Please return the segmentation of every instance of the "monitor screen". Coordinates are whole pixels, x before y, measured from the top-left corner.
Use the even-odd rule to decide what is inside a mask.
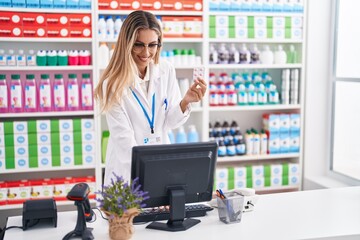
[[[167,228],[174,223],[185,223],[184,219],[185,213],[185,203],[192,203],[197,202],[210,201],[212,197],[214,180],[214,174],[217,156],[217,142],[200,142],[198,143],[173,144],[138,146],[133,147],[132,158],[131,179],[138,177],[143,191],[149,192],[150,198],[144,202],[149,207],[154,207],[170,205],[170,219],[164,228]],[[155,227],[158,229],[172,231],[180,231],[171,226],[171,230]]]

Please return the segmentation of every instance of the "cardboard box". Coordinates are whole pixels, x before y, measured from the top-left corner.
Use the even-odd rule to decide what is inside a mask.
[[[29,182],[30,188],[31,186],[30,197],[32,199],[40,199],[49,198],[53,197],[53,181],[50,179],[39,179],[35,180],[30,180]]]
[[[63,155],[61,153],[61,166],[74,166],[74,156],[73,154]]]
[[[99,0],[98,3],[99,10],[103,10],[118,9],[119,7],[119,2],[115,0]]]
[[[27,26],[34,27],[40,26],[45,27],[46,25],[46,14],[44,13],[22,13],[22,20],[23,26]]]
[[[22,21],[22,14],[24,13],[14,12],[1,12],[0,20],[0,24],[1,26],[8,25],[14,25],[21,26],[23,24]]]
[[[38,156],[38,167],[41,168],[50,168],[52,165],[51,156],[49,155],[46,155],[42,156]]]
[[[162,0],[162,8],[163,10],[172,11],[176,10],[175,7],[176,2],[172,0]]]
[[[52,151],[51,146],[52,145],[39,145],[38,148],[38,156],[39,158],[45,156],[51,156]]]
[[[0,173],[6,172],[5,171],[5,158],[0,157]],[[2,151],[1,148],[0,151]],[[1,202],[0,204],[1,206]]]
[[[35,136],[37,136],[37,141],[38,145],[50,145],[51,143],[51,137],[50,133],[39,133]]]
[[[79,0],[67,0],[66,5],[68,9],[78,9],[79,7]]]
[[[14,134],[13,136],[14,142],[14,146],[24,146],[28,147],[28,135],[26,134]],[[1,146],[1,142],[0,144]]]
[[[91,38],[91,28],[83,27],[71,27],[69,30],[69,37],[74,38]]]
[[[66,200],[66,194],[67,196],[66,189],[67,189],[66,186],[68,183],[66,182],[71,182],[72,180],[72,178],[68,178],[66,181],[66,178],[55,178],[57,179],[52,179],[53,185],[53,191],[52,191],[54,199],[57,201],[60,200]],[[70,189],[69,190],[70,192]]]
[[[185,17],[183,18],[184,22],[184,29],[183,36],[186,37],[197,37],[201,38],[202,36],[203,31],[202,28],[203,24],[202,19],[201,17]]]
[[[46,14],[45,19],[47,27],[63,27],[68,26],[70,25],[69,18],[66,14],[56,14],[52,13],[50,14]]]
[[[25,26],[23,28],[23,36],[25,37],[34,38],[47,37],[46,31],[45,28],[41,27],[37,27]]]
[[[87,27],[91,28],[91,15],[89,14],[69,14],[68,20],[69,18],[69,24],[70,26],[79,27]]]
[[[29,185],[29,184],[28,180],[22,180],[18,181],[13,181],[7,182],[8,191],[7,196],[7,202],[10,204],[19,204],[24,202],[25,200],[30,199],[30,196],[31,188]]]
[[[93,143],[83,143],[82,146],[82,153],[85,154],[94,154],[95,152],[95,144]]]
[[[15,26],[8,25],[4,25],[0,24],[0,37],[22,37],[23,35],[22,28]]]
[[[94,166],[95,164],[95,154],[83,154],[82,157],[82,161],[83,165],[90,165]]]
[[[119,1],[119,7],[117,7],[121,10],[136,10],[141,8],[141,1],[125,0],[121,0],[123,1]]]
[[[47,37],[52,38],[58,38],[69,37],[69,32],[67,28],[68,27],[51,26],[53,27],[47,27],[46,32]]]
[[[163,33],[164,37],[180,37],[183,35],[184,27],[184,23],[182,18],[180,17],[162,17]]]

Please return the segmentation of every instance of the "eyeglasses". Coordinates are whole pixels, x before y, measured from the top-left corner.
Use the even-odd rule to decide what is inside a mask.
[[[145,48],[145,47],[149,48],[147,49],[152,52],[156,50],[157,48],[162,46],[162,44],[160,43],[155,43],[145,44],[141,42],[135,42],[133,46],[133,50],[136,52],[142,52]]]

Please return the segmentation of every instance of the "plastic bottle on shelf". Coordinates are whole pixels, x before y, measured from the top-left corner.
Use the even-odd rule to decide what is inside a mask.
[[[9,51],[9,54],[7,56],[7,66],[16,66],[16,58],[14,54],[14,50],[13,49],[9,49],[8,53]]]
[[[62,74],[55,74],[55,77],[53,85],[54,107],[54,111],[64,111],[66,110],[66,106],[65,99],[66,99],[65,92],[65,85]]]
[[[260,136],[258,132],[254,129],[251,130],[253,134],[253,154],[255,155],[259,155],[260,153]]]
[[[23,110],[23,94],[22,85],[19,74],[13,74],[11,75],[10,88],[10,99],[11,103],[10,108],[10,112],[22,112]]]
[[[263,50],[260,54],[260,62],[263,64],[273,64],[274,62],[274,55],[272,51],[271,51],[269,46],[268,45],[264,45]]]
[[[196,129],[195,125],[189,125],[189,130],[187,136],[189,144],[190,143],[199,142],[199,135]]]
[[[229,62],[229,52],[226,48],[226,44],[225,43],[221,43],[218,51],[218,63],[221,64],[228,64]]]
[[[229,64],[238,64],[240,61],[240,56],[239,52],[236,48],[234,43],[233,42],[230,46],[229,55]]]
[[[108,46],[107,45],[105,42],[101,42],[99,47],[98,49],[98,53],[97,62],[100,69],[105,69],[107,66],[109,62],[109,55],[110,55]]]
[[[30,48],[29,53],[26,57],[26,65],[29,66],[36,66],[36,58],[35,51],[31,49]]]
[[[256,105],[258,103],[257,94],[255,91],[255,88],[253,84],[251,84],[249,85],[248,94],[248,104],[251,105]]]
[[[252,130],[247,130],[245,134],[246,150],[246,154],[249,155],[253,155],[253,135],[251,131]]]
[[[174,144],[175,142],[175,138],[174,134],[172,130],[169,130],[168,132],[168,136],[171,144]]]
[[[55,50],[48,50],[46,53],[47,65],[50,66],[56,66],[58,64],[57,55],[57,51]]]
[[[67,88],[67,110],[74,111],[78,111],[79,109],[79,86],[76,74],[70,74],[68,75]]]
[[[281,103],[284,104],[289,104],[290,102],[290,69],[283,69],[282,72],[281,93]]]
[[[259,64],[260,62],[260,51],[258,49],[256,44],[254,44],[252,48],[250,54],[251,52],[251,58],[250,56],[251,60],[250,63],[253,64]]]
[[[291,70],[290,87],[290,104],[298,104],[298,97],[299,73],[299,69],[293,69]]]
[[[0,113],[7,113],[9,105],[8,106],[9,101],[8,96],[8,88],[6,80],[6,75],[4,74],[0,74]]]
[[[218,62],[218,53],[214,45],[212,43],[210,46],[209,62],[211,64],[217,64]]]
[[[236,131],[240,131],[240,128],[235,120],[233,120],[230,125],[230,134],[232,135],[234,135],[238,132]]]
[[[236,147],[233,140],[229,140],[229,142],[227,146],[226,147],[226,155],[229,156],[235,156],[236,154]]]
[[[81,90],[81,102],[82,110],[93,110],[93,91],[92,82],[90,78],[90,74],[88,74],[84,73],[83,75],[82,73]]]
[[[17,58],[16,60],[17,66],[26,66],[26,57],[24,53],[24,50],[23,49],[19,49],[18,52]]]
[[[246,153],[246,145],[242,135],[239,136],[239,141],[237,142],[235,146],[236,150],[236,154],[239,155],[245,155]]]
[[[274,54],[274,63],[277,64],[286,64],[287,60],[287,56],[285,51],[283,49],[282,45],[278,45],[277,49]]]
[[[218,143],[218,155],[219,157],[223,157],[226,156],[226,146],[225,146],[223,138],[220,138],[219,142]]]
[[[274,85],[271,85],[269,95],[269,103],[272,104],[279,104],[279,94],[276,88],[276,85],[272,84]]]
[[[188,49],[188,65],[193,66],[197,65],[196,64],[196,60],[195,49]]]
[[[68,54],[66,50],[58,50],[57,54],[58,58],[58,65],[61,66],[67,66],[68,64]]]
[[[176,143],[186,143],[187,141],[187,136],[186,134],[183,126],[180,126],[178,129],[176,136]]]
[[[115,39],[114,26],[114,21],[112,17],[113,16],[107,16],[106,21],[106,39],[113,40]]]
[[[37,91],[35,78],[34,74],[28,74],[26,75],[25,86],[25,95],[24,93],[25,99],[24,98],[25,111],[28,112],[36,112],[38,111],[37,106],[38,106],[37,101]]]
[[[0,66],[7,66],[7,61],[4,49],[0,49]]]
[[[98,36],[100,40],[105,40],[106,38],[107,33],[106,32],[106,25],[105,18],[104,16],[100,16],[99,18],[98,25]]]
[[[116,16],[116,18],[114,24],[114,35],[115,39],[117,39],[120,33],[121,28],[122,24],[122,21],[120,16]]]
[[[265,155],[263,154],[267,154],[268,144],[268,138],[267,134],[266,134],[264,129],[262,129],[260,135],[260,154]]]
[[[80,50],[79,53],[79,65],[90,65],[91,59],[91,55],[89,51],[90,50]]]
[[[48,74],[41,74],[41,79],[39,85],[39,110],[42,112],[47,112],[52,110],[52,102],[51,83]]]
[[[239,52],[240,60],[240,64],[249,64],[251,59],[251,55],[249,50],[247,49],[246,44],[242,44],[241,47],[241,48]]]
[[[181,62],[180,66],[187,66],[189,65],[188,56],[188,50],[186,49],[182,49],[180,53]]]
[[[240,84],[242,85],[239,85],[238,94],[238,105],[247,105],[248,103],[248,92],[247,92],[244,84]]]
[[[295,46],[294,45],[290,45],[289,48],[289,50],[287,54],[287,63],[294,64],[298,62],[298,58],[297,53],[295,49]]]
[[[36,65],[39,66],[45,66],[47,65],[47,61],[46,52],[45,50],[38,50],[36,56]]]
[[[68,65],[75,66],[79,65],[79,54],[78,50],[70,50],[68,53]]]
[[[179,66],[181,65],[181,61],[180,50],[178,49],[173,49],[174,57],[174,64],[175,66]]]
[[[263,105],[268,103],[268,98],[266,90],[265,92],[265,88],[264,84],[260,84],[262,85],[259,85],[259,88],[257,92],[257,100],[259,105]]]

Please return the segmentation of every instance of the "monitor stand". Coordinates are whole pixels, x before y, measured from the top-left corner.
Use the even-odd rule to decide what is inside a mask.
[[[173,232],[180,231],[184,231],[188,229],[201,222],[200,220],[194,219],[185,219],[185,191],[182,187],[181,189],[177,188],[178,189],[169,189],[170,203],[170,217],[167,223],[154,222],[148,225],[146,228]]]

